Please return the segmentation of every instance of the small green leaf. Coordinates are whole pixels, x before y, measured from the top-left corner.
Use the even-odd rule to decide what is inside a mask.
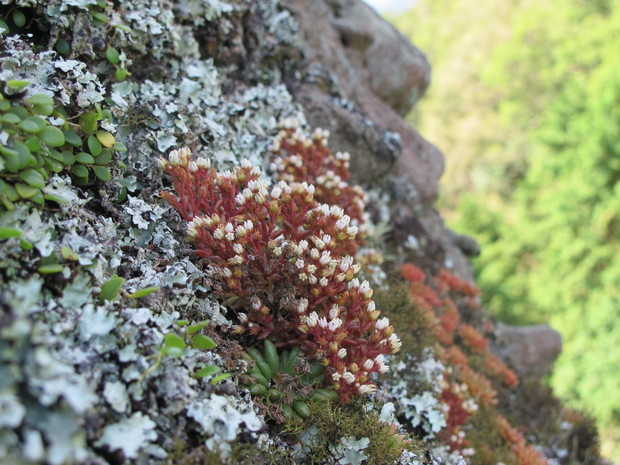
[[[18,90],[22,89],[30,84],[28,81],[22,80],[10,80],[6,82],[6,86],[12,89]]]
[[[55,44],[55,48],[58,53],[65,56],[70,54],[71,52],[71,47],[69,42],[65,40],[58,40]]]
[[[81,147],[82,145],[82,141],[78,134],[74,131],[72,130],[68,130],[64,132],[66,142],[76,147]]]
[[[185,325],[189,324],[189,320],[183,319],[185,320],[179,320],[175,322],[176,325],[180,327],[187,326]]]
[[[49,116],[54,112],[54,108],[53,105],[33,105],[33,113],[39,115],[45,116]]]
[[[25,146],[32,152],[36,152],[41,151],[42,147],[41,148],[40,140],[39,138],[35,136],[30,136],[25,142]]]
[[[66,204],[70,202],[65,198],[61,196],[53,194],[45,194],[44,196],[45,200],[56,202],[60,204]]]
[[[0,240],[4,240],[10,238],[16,237],[20,237],[22,233],[22,232],[16,229],[12,228],[0,228]]]
[[[75,165],[72,165],[70,170],[72,174],[78,178],[82,178],[87,179],[89,174],[88,169],[86,166],[77,164],[73,164]]]
[[[99,141],[104,146],[108,148],[112,148],[115,144],[115,138],[112,134],[107,131],[103,130],[99,130],[96,132],[96,136]]]
[[[24,239],[20,239],[20,247],[25,251],[29,251],[33,249],[33,244],[30,242]]]
[[[63,268],[64,268],[63,265],[59,264],[55,263],[57,264],[51,264],[43,265],[38,268],[38,272],[42,274],[52,274],[62,272]]]
[[[219,382],[223,380],[231,377],[231,374],[229,373],[223,373],[219,375],[210,380],[210,384],[215,385]]]
[[[76,155],[75,156],[75,160],[80,163],[85,164],[94,164],[95,160],[93,156],[88,153],[84,152],[80,152]]]
[[[34,95],[28,99],[28,102],[33,105],[53,105],[54,103],[53,98],[47,95],[43,94],[36,94]]]
[[[19,9],[15,9],[12,13],[12,19],[16,26],[20,27],[20,28],[25,26],[26,22],[26,17],[23,12]]]
[[[169,355],[175,357],[181,357],[183,354],[183,349],[176,347],[163,347],[160,352],[165,355]]]
[[[89,149],[90,153],[94,156],[98,156],[100,154],[102,150],[102,146],[100,142],[97,137],[96,137],[92,135],[90,137],[89,135],[87,142]]]
[[[92,169],[94,173],[97,178],[103,181],[107,181],[111,179],[111,174],[107,167],[101,166],[93,166]]]
[[[1,20],[0,21],[0,34],[2,34],[10,32],[10,30],[8,26],[5,21]]]
[[[95,163],[99,165],[105,165],[111,162],[112,158],[112,152],[108,149],[103,149],[99,155],[95,157]]]
[[[159,290],[161,288],[158,286],[151,286],[140,289],[129,295],[128,297],[133,298],[140,298],[148,295]]]
[[[57,147],[61,146],[65,144],[65,137],[63,133],[59,128],[52,126],[47,126],[41,131],[40,135],[42,140],[48,145],[53,147]]]
[[[97,112],[93,110],[80,116],[79,121],[80,126],[83,131],[87,134],[92,134],[96,132],[97,126]]]
[[[13,173],[17,172],[20,168],[21,163],[19,153],[11,149],[4,147],[0,147],[0,152],[3,156],[6,170]]]
[[[131,28],[123,24],[114,24],[113,27],[124,32],[130,33],[132,32]]]
[[[102,13],[96,12],[92,12],[92,16],[95,21],[103,24],[107,23],[108,19],[106,15]]]
[[[99,295],[99,299],[102,303],[105,300],[111,301],[115,299],[118,295],[126,279],[115,275],[103,284],[102,283],[101,290]]]
[[[209,320],[205,320],[191,325],[187,328],[188,334],[193,334],[201,330],[207,326],[209,325]]]
[[[65,246],[61,246],[61,254],[65,259],[73,261],[77,261],[79,258],[78,254],[69,247]]]
[[[45,157],[44,162],[45,166],[48,170],[53,172],[55,173],[59,173],[64,169],[64,165],[61,163],[51,158],[47,157]]]
[[[117,67],[115,71],[115,76],[118,81],[124,81],[129,74],[128,71],[123,68],[119,67]]]
[[[116,142],[112,148],[117,151],[120,152],[125,152],[127,151],[127,147],[124,143],[117,141]]]
[[[41,188],[45,187],[45,180],[41,174],[37,171],[31,168],[20,172],[18,177],[29,185],[36,188]]]
[[[210,338],[201,334],[195,334],[192,339],[192,346],[197,349],[210,349],[215,348],[217,344]]]
[[[207,366],[200,369],[196,372],[195,372],[194,376],[197,378],[201,378],[215,374],[220,372],[221,368],[217,366],[213,365],[209,366]]]
[[[182,337],[181,337],[174,333],[167,333],[164,337],[164,345],[167,347],[176,347],[180,349],[184,349],[186,345],[186,344]]]
[[[119,58],[119,53],[115,48],[111,47],[107,47],[105,54],[105,56],[108,61],[113,64],[117,64],[119,62],[120,56]]]
[[[39,117],[35,116],[32,116],[20,122],[19,126],[21,129],[29,133],[39,133],[44,129],[46,125],[46,121]]]
[[[10,113],[6,113],[0,117],[0,121],[4,123],[15,124],[19,124],[21,121],[21,119],[17,114],[8,112]]]
[[[73,165],[75,162],[75,157],[71,151],[70,150],[66,150],[61,153],[61,154],[63,158],[63,163],[66,165]]]
[[[40,193],[40,189],[32,187],[25,184],[20,183],[16,183],[14,186],[17,192],[21,198],[28,199],[33,198],[36,194]]]

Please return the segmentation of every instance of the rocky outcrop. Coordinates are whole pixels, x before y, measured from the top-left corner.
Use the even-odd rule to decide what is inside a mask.
[[[518,327],[499,323],[496,328],[498,340],[503,346],[504,354],[518,374],[524,377],[529,376],[541,378],[549,374],[555,361],[561,352],[562,348],[562,338],[560,333],[547,325],[537,325]]]
[[[439,179],[444,169],[443,154],[406,122],[403,116],[424,93],[430,80],[430,67],[424,55],[365,3],[354,0],[290,0],[285,3],[299,23],[305,75],[302,79],[289,84],[291,92],[304,108],[311,125],[325,127],[331,130],[334,145],[350,152],[353,175],[358,182],[371,186],[382,186],[391,198],[393,239],[396,244],[413,243],[422,259],[440,266],[446,263],[464,277],[471,277],[471,269],[460,248],[433,207],[438,194]]]

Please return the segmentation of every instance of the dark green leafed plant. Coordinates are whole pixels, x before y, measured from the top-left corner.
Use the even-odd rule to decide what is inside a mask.
[[[335,400],[338,396],[334,389],[321,387],[323,383],[323,367],[317,362],[310,364],[303,358],[299,356],[301,348],[297,347],[279,354],[274,344],[268,340],[264,340],[264,350],[262,354],[257,348],[248,348],[246,360],[254,365],[240,380],[241,385],[247,388],[256,398],[257,403],[260,407],[265,409],[267,415],[278,423],[300,422],[310,416],[312,405],[319,402]]]
[[[28,98],[14,98],[28,85],[27,81],[12,80],[5,83],[5,95],[0,94],[0,134],[6,134],[0,143],[0,209],[13,210],[15,202],[28,201],[41,205],[47,200],[61,202],[65,199],[42,192],[49,178],[53,173],[69,172],[75,184],[85,186],[97,180],[108,181],[111,177],[110,168],[114,163],[114,152],[126,151],[125,145],[117,141],[111,133],[100,128],[100,124],[104,119],[111,120],[110,112],[99,107],[79,115],[70,115],[65,107],[57,105],[52,97],[42,94],[36,94]]]

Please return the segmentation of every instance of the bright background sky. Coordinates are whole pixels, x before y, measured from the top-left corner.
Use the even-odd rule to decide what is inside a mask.
[[[414,4],[416,0],[363,0],[372,6],[381,13],[388,13],[393,14],[401,12],[406,10],[410,8]]]

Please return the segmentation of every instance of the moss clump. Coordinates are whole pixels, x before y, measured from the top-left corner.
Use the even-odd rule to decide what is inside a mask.
[[[212,451],[202,444],[196,447],[188,447],[184,441],[178,439],[174,442],[176,447],[174,451],[170,452],[167,459],[158,465],[297,465],[291,450],[279,447],[271,446],[266,446],[262,450],[257,444],[236,442],[230,444],[230,449],[225,455],[219,451]]]
[[[409,354],[417,358],[421,356],[425,347],[433,346],[435,340],[426,315],[418,309],[411,299],[408,285],[397,275],[389,278],[387,287],[375,289],[373,296],[377,306],[390,320],[402,342],[401,355]]]
[[[333,464],[338,463],[342,456],[338,451],[338,445],[342,439],[349,438],[356,440],[367,438],[369,442],[362,452],[367,458],[362,462],[366,465],[383,465],[396,462],[405,450],[420,455],[424,453],[424,449],[420,442],[412,436],[400,434],[395,425],[382,421],[374,406],[368,404],[362,399],[357,399],[349,404],[324,403],[318,408],[313,409],[307,423],[312,425],[302,436],[302,447],[303,459],[297,463],[317,465]]]

